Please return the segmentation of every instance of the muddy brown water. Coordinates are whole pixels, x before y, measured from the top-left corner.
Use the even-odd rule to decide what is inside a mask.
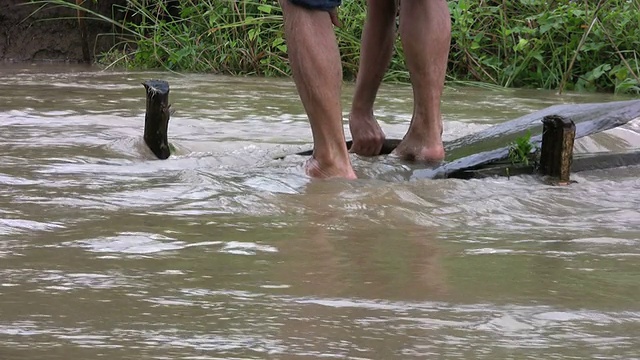
[[[302,172],[303,157],[289,156],[278,162],[273,156],[307,149],[312,136],[291,80],[132,72],[102,72],[85,67],[5,65],[0,70],[0,359],[292,359],[315,358],[376,359],[445,358],[468,359],[639,359],[640,347],[640,168],[632,167],[575,174],[576,185],[550,188],[531,177],[460,180],[407,181],[414,166],[391,158],[353,159],[360,181],[311,182]],[[611,95],[562,95],[536,90],[495,91],[449,87],[444,96],[445,136],[452,139],[554,104],[621,100]],[[141,142],[144,108],[143,80],[155,78],[169,80],[174,113],[168,131],[177,153],[166,161],[155,160]],[[377,115],[389,137],[402,137],[411,114],[411,88],[387,84],[380,90]],[[575,149],[584,152],[640,148],[640,120],[622,127],[578,142]],[[348,106],[353,87],[345,83],[344,105]]]

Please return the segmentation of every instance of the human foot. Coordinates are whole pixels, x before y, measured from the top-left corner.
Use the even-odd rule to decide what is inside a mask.
[[[420,141],[416,142],[412,142],[404,139],[393,152],[397,156],[405,160],[411,161],[431,163],[437,163],[443,161],[445,157],[445,153],[443,145],[441,141],[438,143],[424,143]]]
[[[357,177],[348,161],[342,164],[334,163],[321,164],[316,158],[312,157],[305,163],[305,173],[312,178],[324,179],[335,178],[344,178],[350,180],[357,179]]]
[[[408,132],[394,151],[393,154],[405,160],[431,163],[444,161],[445,156],[445,152],[442,140],[442,127],[429,132],[422,132],[414,131],[410,128]]]
[[[349,117],[349,126],[353,141],[353,143],[349,151],[362,156],[374,156],[379,155],[385,140],[385,135],[372,113],[362,115],[352,112]]]

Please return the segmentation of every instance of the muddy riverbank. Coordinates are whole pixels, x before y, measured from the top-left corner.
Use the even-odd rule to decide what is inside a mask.
[[[12,62],[49,61],[78,63],[83,61],[83,42],[77,19],[76,11],[66,8],[48,6],[39,10],[40,6],[34,5],[25,0],[3,0],[0,4],[0,61]],[[94,20],[87,20],[87,45],[92,56],[108,50],[115,44],[114,36],[106,35],[114,31],[108,24]],[[123,15],[117,13],[115,6],[125,4],[125,0],[102,0],[96,3],[87,1],[85,7],[105,15],[118,17]]]

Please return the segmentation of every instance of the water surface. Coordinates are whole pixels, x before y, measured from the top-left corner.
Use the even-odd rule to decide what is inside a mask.
[[[550,188],[531,176],[507,179],[407,181],[413,167],[389,157],[371,159],[352,157],[359,181],[310,181],[302,172],[303,156],[274,160],[274,156],[309,148],[312,134],[291,80],[141,72],[103,72],[85,67],[2,66],[0,79],[0,359],[289,359],[322,358],[373,359],[444,358],[467,359],[640,359],[640,168],[632,167],[575,174],[576,185]],[[623,100],[611,95],[563,94],[533,90],[492,91],[467,88],[447,88],[444,99],[445,137],[450,140],[555,104]],[[168,133],[178,152],[166,161],[155,160],[141,140],[145,102],[142,81],[155,78],[169,80],[173,113]],[[402,138],[411,116],[411,88],[386,84],[380,91],[376,112],[388,137]],[[640,120],[622,127],[578,142],[575,150],[585,152],[640,148]],[[353,86],[344,84],[345,120]]]

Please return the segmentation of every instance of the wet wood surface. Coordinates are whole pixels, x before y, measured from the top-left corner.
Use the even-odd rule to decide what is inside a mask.
[[[166,159],[170,157],[171,153],[168,141],[168,124],[170,117],[169,90],[169,86],[168,82],[160,80],[150,80],[143,83],[146,90],[146,107],[144,131],[144,141],[157,158],[162,159]]]
[[[453,177],[457,177],[457,173],[477,169],[490,164],[508,159],[510,144],[517,138],[524,135],[528,131],[532,132],[531,143],[536,147],[541,147],[542,138],[543,118],[550,115],[558,115],[569,119],[575,123],[576,128],[575,139],[584,137],[621,126],[636,118],[640,117],[640,100],[618,102],[557,105],[487,129],[477,133],[469,135],[448,143],[448,149],[447,162],[439,166],[415,170],[410,179],[429,179]]]
[[[549,115],[543,119],[543,129],[539,169],[540,174],[556,178],[561,183],[569,183],[572,163],[575,134],[576,130],[575,125],[572,121],[565,117],[554,115]]]
[[[575,140],[584,137],[621,126],[636,118],[640,117],[640,100],[629,100],[616,102],[555,105],[491,127],[481,131],[450,141],[444,141],[446,155],[445,162],[438,166],[414,170],[411,179],[430,179],[454,177],[468,178],[469,174],[478,173],[480,177],[483,172],[475,171],[481,168],[508,159],[510,144],[518,138],[529,132],[531,133],[531,143],[540,148],[542,140],[543,119],[548,116],[560,116],[570,120],[576,125]],[[636,157],[632,156],[610,155],[612,156],[599,156],[597,161],[600,167],[604,166],[603,161],[612,160],[612,167],[619,162],[632,164]],[[390,154],[400,142],[400,139],[386,139],[380,155]],[[313,149],[296,153],[297,155],[311,156]],[[528,167],[524,166],[522,171],[529,174]],[[352,142],[347,140],[347,147],[350,148]],[[574,165],[572,171],[577,171]]]
[[[532,135],[541,134],[543,125],[542,121],[546,116],[557,115],[568,118],[577,124],[586,122],[576,134],[576,138],[587,136],[623,125],[640,116],[640,100],[630,100],[617,102],[555,105],[491,127],[476,133],[470,134],[454,140],[444,142],[447,163],[471,155],[497,149],[504,146],[529,131]],[[380,155],[390,154],[400,142],[400,139],[386,139]],[[297,152],[296,155],[311,156],[313,149]],[[347,141],[347,147],[350,148],[352,141]]]
[[[635,151],[621,152],[607,152],[583,154],[575,154],[572,161],[571,168],[572,173],[584,171],[602,170],[627,166],[640,165],[640,150]],[[490,164],[474,169],[468,169],[462,170],[449,174],[449,178],[467,179],[493,177],[506,177],[522,175],[534,175],[539,173],[536,164],[522,165],[524,164],[513,164],[506,160]]]

